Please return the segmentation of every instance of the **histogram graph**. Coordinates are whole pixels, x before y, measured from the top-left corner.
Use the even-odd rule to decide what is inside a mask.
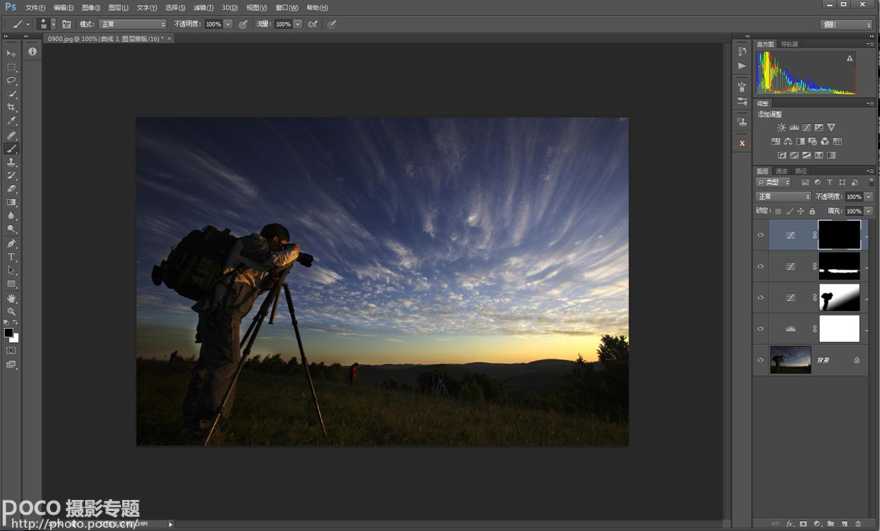
[[[786,50],[764,50],[756,53],[756,83],[758,95],[828,95],[849,96],[856,95],[856,69],[855,54],[851,51],[815,51],[805,52]]]

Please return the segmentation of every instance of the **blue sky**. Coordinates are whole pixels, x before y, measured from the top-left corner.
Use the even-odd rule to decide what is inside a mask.
[[[165,357],[174,349],[188,355],[198,352],[192,340],[196,316],[189,301],[150,281],[150,271],[189,230],[211,224],[244,236],[273,221],[286,225],[303,250],[317,257],[311,270],[296,266],[289,278],[308,352],[315,361],[350,363],[508,362],[550,358],[594,357],[599,335],[628,332],[628,120],[613,118],[285,118],[259,119],[145,118],[137,123],[137,355]],[[296,348],[285,312],[281,320],[260,338],[254,352],[293,354]]]

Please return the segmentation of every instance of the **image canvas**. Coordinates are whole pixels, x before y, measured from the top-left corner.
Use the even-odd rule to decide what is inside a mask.
[[[627,446],[629,438],[629,121],[620,117],[493,117],[139,118],[136,125],[137,445],[526,447],[537,446]]]

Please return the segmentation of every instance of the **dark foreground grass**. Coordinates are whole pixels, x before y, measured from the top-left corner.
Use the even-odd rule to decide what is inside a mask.
[[[628,442],[627,424],[610,422],[587,416],[576,416],[483,402],[473,403],[403,391],[390,391],[368,386],[353,386],[320,380],[315,382],[328,433],[327,439],[323,436],[315,414],[312,400],[303,375],[277,375],[244,370],[241,376],[229,429],[222,444],[229,446],[430,446],[438,447],[513,446],[625,446]],[[181,404],[189,376],[187,367],[170,368],[163,362],[139,361],[137,380],[137,438],[140,445],[171,445],[190,444],[181,437]]]

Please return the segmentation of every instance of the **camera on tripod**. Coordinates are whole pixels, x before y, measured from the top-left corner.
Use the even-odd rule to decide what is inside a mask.
[[[291,291],[284,280],[288,267],[283,274],[272,279],[272,285],[252,321],[240,343],[244,348],[233,375],[232,380],[226,390],[216,412],[210,429],[203,442],[203,446],[208,446],[217,428],[233,388],[252,350],[255,341],[267,316],[269,317],[269,324],[273,324],[277,305],[283,293],[287,306],[300,354],[300,362],[310,390],[316,414],[324,436],[327,437],[327,431],[309,368],[309,363],[304,350],[296,316]],[[311,255],[305,254],[303,265],[309,267],[314,259]],[[298,262],[304,256],[301,252]]]
[[[309,254],[300,252],[299,256],[297,257],[296,261],[305,267],[311,267],[314,260],[314,256]]]

